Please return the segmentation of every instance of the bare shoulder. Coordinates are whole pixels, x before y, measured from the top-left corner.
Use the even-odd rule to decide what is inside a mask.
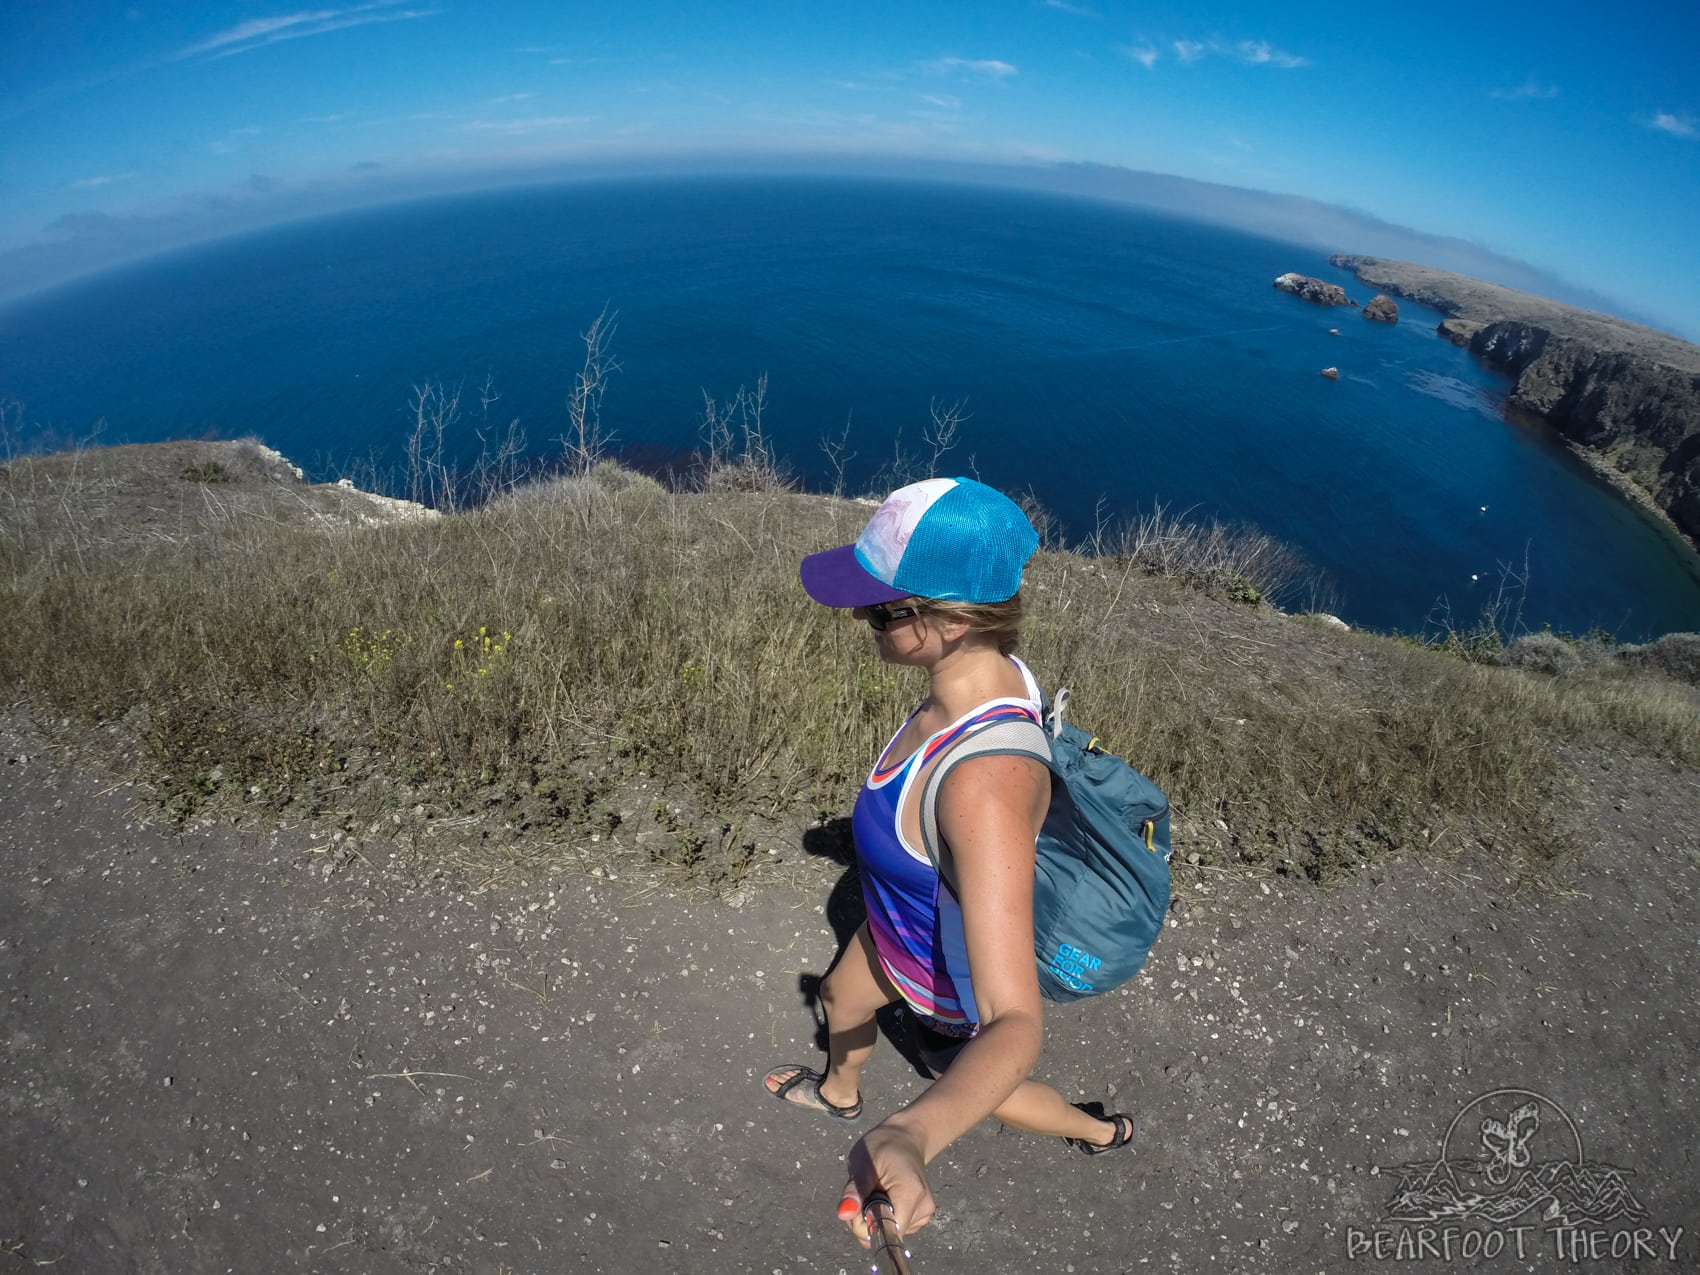
[[[1037,830],[1049,801],[1051,777],[1048,768],[1035,758],[1016,754],[992,754],[969,758],[952,767],[940,785],[940,821],[948,827],[968,821],[976,823],[999,814],[1026,819]]]
[[[954,766],[941,785],[938,824],[943,843],[941,870],[963,904],[965,916],[971,910],[981,915],[999,915],[1018,900],[1031,900],[1037,839],[1048,807],[1050,777],[1046,766],[1032,758],[1008,753],[970,758]]]
[[[1050,771],[1038,758],[1014,753],[980,755],[965,759],[952,767],[943,780],[943,790],[973,794],[982,798],[1006,791],[1017,794],[1037,789],[1049,793]]]

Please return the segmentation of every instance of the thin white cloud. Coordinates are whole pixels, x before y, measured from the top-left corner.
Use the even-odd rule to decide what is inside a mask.
[[[499,96],[488,100],[488,105],[496,105],[533,99],[536,94],[529,92],[518,92]]]
[[[357,26],[422,18],[434,15],[438,9],[402,9],[395,7],[400,0],[371,0],[367,3],[344,8],[309,10],[277,17],[251,19],[178,51],[173,60],[199,57],[220,58],[248,52],[282,41],[318,35]]]
[[[1097,12],[1085,6],[1071,2],[1071,0],[1042,0],[1043,6],[1078,16],[1092,18],[1096,18],[1100,16]]]
[[[1286,69],[1292,69],[1310,66],[1309,59],[1278,49],[1265,40],[1245,40],[1229,43],[1213,39],[1207,42],[1179,39],[1171,42],[1175,55],[1183,63],[1194,63],[1209,57],[1225,57],[1250,65],[1263,65]],[[1150,69],[1157,59],[1156,50],[1147,48],[1137,49],[1127,49],[1128,55]]]
[[[72,189],[93,189],[125,181],[135,176],[134,171],[108,175],[99,175],[74,181],[70,184]]]
[[[961,99],[953,95],[943,94],[921,94],[922,100],[934,106],[944,109],[953,111],[959,109],[961,105]]]
[[[1684,139],[1693,139],[1700,135],[1700,128],[1693,117],[1660,111],[1656,113],[1648,123],[1648,127]]]
[[[1287,53],[1273,47],[1266,41],[1245,40],[1233,46],[1233,52],[1241,60],[1254,65],[1270,65],[1289,69],[1303,67],[1309,64],[1307,59]]]
[[[1153,69],[1160,57],[1159,51],[1153,46],[1146,45],[1137,47],[1126,47],[1121,50],[1132,60],[1139,63],[1148,70]]]
[[[514,120],[471,120],[462,127],[468,130],[484,132],[504,136],[521,136],[539,132],[582,128],[594,120],[593,116],[556,116]]]
[[[1551,100],[1559,97],[1559,89],[1555,86],[1538,84],[1531,76],[1520,85],[1509,89],[1493,89],[1489,95],[1500,100]]]
[[[993,59],[967,59],[959,57],[947,57],[919,63],[920,69],[927,73],[941,75],[966,75],[1001,80],[1017,75],[1019,69],[1004,61]]]

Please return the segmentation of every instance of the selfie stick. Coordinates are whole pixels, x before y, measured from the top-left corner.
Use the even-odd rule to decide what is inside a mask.
[[[872,1270],[876,1275],[912,1275],[908,1260],[909,1255],[895,1221],[895,1211],[889,1198],[881,1192],[876,1191],[867,1197],[863,1206],[863,1216],[868,1227],[871,1246],[875,1258]]]

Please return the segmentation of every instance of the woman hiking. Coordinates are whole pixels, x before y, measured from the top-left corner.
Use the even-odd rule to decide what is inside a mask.
[[[878,758],[855,802],[852,827],[867,918],[846,944],[819,989],[829,1040],[825,1072],[792,1063],[766,1073],[767,1090],[784,1101],[849,1121],[861,1116],[860,1076],[877,1040],[875,1014],[900,999],[920,1056],[934,1081],[918,1098],[871,1129],[853,1146],[839,1215],[865,1245],[864,1200],[876,1190],[888,1196],[903,1234],[925,1225],[935,1212],[925,1168],[944,1148],[989,1115],[1019,1129],[1062,1137],[1069,1146],[1091,1155],[1130,1145],[1134,1120],[1092,1104],[1070,1104],[1055,1089],[1029,1078],[1039,1056],[1042,1030],[1041,998],[1034,957],[1032,908],[1036,840],[1049,803],[1050,775],[1044,764],[1023,755],[978,755],[951,768],[940,789],[936,821],[943,844],[938,871],[922,848],[921,793],[941,754],[960,736],[985,723],[1016,714],[1039,721],[1041,690],[1014,652],[1022,616],[1020,576],[1039,539],[1021,508],[997,490],[968,479],[933,478],[901,488],[884,501],[854,544],[811,555],[801,562],[801,581],[812,598],[867,622],[882,661],[923,671],[928,693]]]

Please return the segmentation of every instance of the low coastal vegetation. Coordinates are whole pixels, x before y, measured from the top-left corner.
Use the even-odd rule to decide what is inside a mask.
[[[16,458],[0,472],[0,672],[14,704],[66,739],[102,741],[103,760],[149,783],[173,818],[283,819],[329,825],[346,854],[380,840],[411,848],[429,870],[489,876],[560,861],[607,873],[663,872],[724,889],[806,850],[840,853],[848,806],[868,762],[912,704],[918,684],[878,661],[861,624],[808,602],[795,578],[801,555],[855,536],[868,505],[790,489],[770,454],[728,436],[688,490],[675,490],[591,454],[562,476],[503,485],[491,498],[440,516],[339,486],[305,484],[282,458],[253,443],[173,443]],[[1264,538],[1159,514],[1079,548],[1049,542],[1030,567],[1025,655],[1050,687],[1070,685],[1079,716],[1171,794],[1179,856],[1200,868],[1334,878],[1391,851],[1490,850],[1519,872],[1543,874],[1577,847],[1581,813],[1564,759],[1578,749],[1700,766],[1700,637],[1680,634],[1637,649],[1546,634],[1450,633],[1436,646],[1281,613],[1264,599],[1293,589],[1297,564]]]

